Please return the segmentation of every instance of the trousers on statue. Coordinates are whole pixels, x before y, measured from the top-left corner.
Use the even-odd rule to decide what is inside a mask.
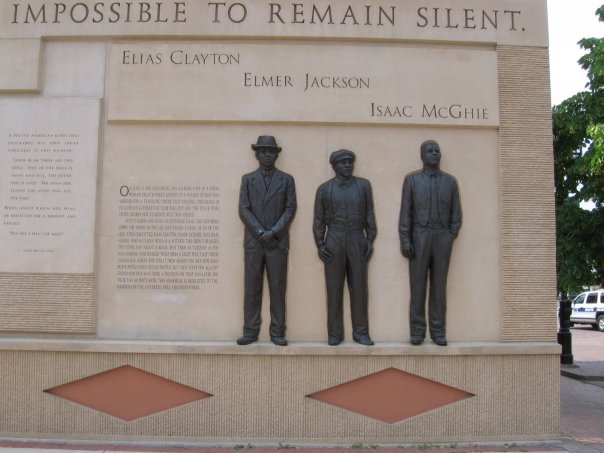
[[[411,293],[410,308],[410,335],[424,337],[426,332],[426,293],[429,276],[428,319],[428,324],[431,337],[445,336],[446,302],[446,288],[449,264],[454,237],[448,229],[423,227],[414,225],[413,236],[414,256],[409,262],[409,272]]]

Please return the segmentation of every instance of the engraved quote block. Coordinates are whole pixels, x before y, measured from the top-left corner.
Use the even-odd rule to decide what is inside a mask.
[[[55,273],[92,273],[93,269],[98,143],[100,101],[96,99],[47,99],[0,99],[0,206],[2,219],[0,231],[0,255],[4,257],[0,265],[0,272]]]

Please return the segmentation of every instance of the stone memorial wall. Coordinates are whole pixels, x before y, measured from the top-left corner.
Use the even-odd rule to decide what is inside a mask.
[[[546,0],[420,0],[361,2],[251,0],[246,2],[17,0],[0,4],[0,332],[0,390],[15,397],[1,402],[0,431],[3,437],[143,440],[200,442],[379,443],[554,439],[559,435],[558,358],[555,309],[555,236]],[[420,144],[430,138],[441,144],[443,170],[457,177],[463,209],[463,226],[453,248],[448,279],[447,347],[409,345],[409,262],[401,254],[398,228],[403,177],[421,167]],[[378,233],[369,267],[369,329],[375,345],[367,348],[352,341],[348,295],[344,302],[345,342],[334,347],[327,346],[325,277],[312,234],[314,192],[333,175],[329,154],[343,147],[357,153],[355,175],[371,180]],[[259,342],[245,347],[235,344],[243,326],[244,227],[238,215],[241,176],[259,167],[250,146],[262,135],[274,135],[282,149],[275,165],[295,178],[298,209],[290,228],[287,292],[287,348],[270,343],[268,287],[265,291]],[[141,416],[135,402],[125,402],[127,415],[104,393],[99,401],[73,399],[71,383],[97,374],[117,389],[125,379],[140,383],[153,376],[203,392],[189,400],[156,402]],[[388,417],[377,408],[319,399],[318,392],[358,381],[366,383],[362,391],[353,385],[345,398],[383,386],[386,398],[409,411]],[[449,400],[424,404],[437,387]],[[426,396],[418,401],[401,388]],[[172,392],[159,384],[156,395]]]

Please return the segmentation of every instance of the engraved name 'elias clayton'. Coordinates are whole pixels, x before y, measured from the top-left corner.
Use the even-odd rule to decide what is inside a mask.
[[[304,91],[318,89],[332,89],[330,90],[351,89],[355,90],[362,89],[370,89],[370,77],[353,76],[343,75],[318,75],[305,73],[303,77],[303,83]],[[258,74],[247,72],[244,75],[243,87],[260,87],[293,88],[296,84],[296,77],[286,74]]]
[[[214,65],[218,66],[233,65],[238,65],[240,62],[240,54],[236,54],[223,52],[187,52],[180,49],[176,49],[166,54],[159,52],[144,52],[128,50],[121,51],[121,63],[124,65],[160,65],[165,61],[175,65]]]

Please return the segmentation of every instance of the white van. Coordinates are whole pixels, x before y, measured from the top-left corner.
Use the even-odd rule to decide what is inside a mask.
[[[579,294],[574,300],[572,304],[572,311],[570,319],[571,325],[576,324],[591,324],[594,329],[604,332],[604,290],[599,290],[597,291],[590,291]]]

